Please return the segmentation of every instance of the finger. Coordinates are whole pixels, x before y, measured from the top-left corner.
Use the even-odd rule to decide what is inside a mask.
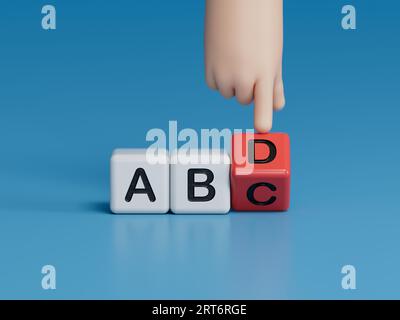
[[[234,94],[235,94],[233,85],[232,85],[228,82],[221,81],[223,82],[221,82],[217,80],[217,87],[221,94],[221,95],[227,99],[228,99],[234,96]]]
[[[254,126],[257,131],[261,133],[265,133],[270,131],[272,127],[273,105],[273,85],[272,81],[258,81],[255,86],[254,95]]]
[[[282,109],[285,105],[284,85],[282,80],[279,80],[275,82],[274,90],[273,105],[274,110],[276,110],[277,111]]]
[[[211,70],[207,70],[206,73],[206,80],[208,87],[214,90],[217,90],[217,87],[215,78],[214,74]]]
[[[239,83],[239,84],[235,86],[235,91],[236,97],[239,103],[243,105],[247,105],[251,103],[253,99],[254,89],[254,84],[250,82],[248,83]]]

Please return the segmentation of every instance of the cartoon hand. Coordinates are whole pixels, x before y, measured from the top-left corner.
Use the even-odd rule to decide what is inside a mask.
[[[205,51],[206,79],[209,87],[218,90],[226,98],[236,97],[241,104],[250,104],[254,99],[254,127],[259,132],[267,132],[271,130],[273,110],[281,110],[285,104],[284,89],[282,78],[283,19],[283,0],[206,0]]]

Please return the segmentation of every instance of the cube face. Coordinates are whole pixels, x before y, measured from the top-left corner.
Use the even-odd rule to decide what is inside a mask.
[[[157,157],[152,157],[149,162],[149,157],[146,149],[116,149],[111,158],[111,201],[110,203],[111,211],[118,214],[141,213],[165,213],[169,211],[169,157],[166,150],[159,151]]]
[[[282,133],[254,134],[247,133],[245,134],[235,134],[232,138],[232,157],[231,180],[232,204],[233,209],[239,211],[283,211],[289,209],[290,191],[290,146],[289,135]]]
[[[192,150],[190,155],[175,153],[171,155],[171,183],[170,187],[171,191],[171,211],[178,214],[221,214],[228,213],[230,209],[230,185],[229,181],[230,169],[230,158],[225,152],[213,150],[200,152]]]

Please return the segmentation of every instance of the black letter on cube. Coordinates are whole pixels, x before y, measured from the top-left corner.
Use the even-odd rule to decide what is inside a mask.
[[[276,157],[277,153],[277,149],[275,145],[272,141],[264,139],[253,139],[248,141],[248,162],[253,164],[268,163],[273,161]],[[268,157],[264,159],[256,159],[256,155],[255,148],[256,144],[261,144],[259,143],[266,144],[268,147],[270,152]]]
[[[276,191],[276,186],[272,184],[265,182],[261,182],[259,183],[254,184],[248,189],[247,193],[247,197],[250,202],[256,205],[260,205],[264,206],[269,205],[275,202],[276,200],[276,196],[271,196],[268,200],[264,201],[257,201],[254,196],[254,193],[257,188],[262,186],[266,187],[272,191]]]
[[[215,196],[215,188],[210,184],[214,179],[214,175],[212,171],[208,169],[202,168],[196,169],[188,169],[188,200],[191,202],[206,202],[212,200]],[[204,196],[195,196],[195,187],[203,187],[208,190],[208,194]],[[206,176],[206,180],[202,182],[195,182],[195,174],[201,174]]]
[[[135,172],[128,190],[126,194],[125,199],[126,203],[131,201],[134,194],[147,194],[148,197],[151,202],[154,202],[156,199],[155,195],[149,181],[145,171],[143,168],[138,168]],[[143,182],[144,188],[136,188],[139,177],[141,178]]]

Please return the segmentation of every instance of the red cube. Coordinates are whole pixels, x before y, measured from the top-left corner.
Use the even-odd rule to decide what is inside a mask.
[[[239,211],[284,211],[289,208],[290,192],[290,145],[289,136],[284,133],[274,133],[260,134],[247,133],[243,134],[234,134],[232,138],[232,156],[231,179],[231,200],[233,209]]]

